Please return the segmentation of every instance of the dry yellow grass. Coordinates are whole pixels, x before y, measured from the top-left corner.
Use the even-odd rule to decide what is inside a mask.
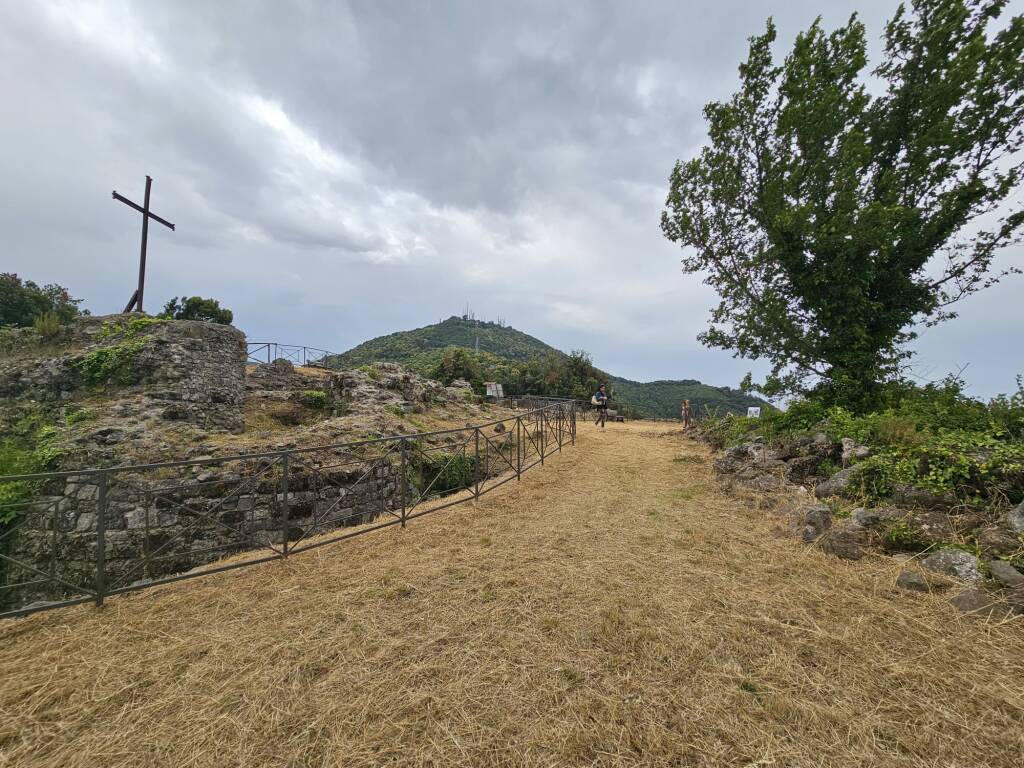
[[[794,542],[752,501],[725,496],[713,482],[703,450],[661,425],[611,425],[603,432],[581,423],[579,445],[479,502],[413,521],[407,530],[392,529],[274,563],[114,599],[103,610],[76,608],[0,624],[0,764],[11,766],[561,766],[565,765],[906,766],[1021,766],[1024,754],[1024,627],[1020,620],[996,625],[958,614],[939,596],[896,593],[896,565],[881,556],[850,565]]]

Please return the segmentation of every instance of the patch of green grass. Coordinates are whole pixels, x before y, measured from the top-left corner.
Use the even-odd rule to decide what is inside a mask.
[[[367,375],[372,381],[379,381],[381,377],[380,371],[368,364],[363,364],[356,369]]]
[[[898,520],[888,525],[883,535],[883,541],[887,549],[898,551],[920,551],[926,548],[927,544],[910,526],[906,520]]]
[[[584,682],[584,676],[582,672],[572,667],[562,667],[557,670],[557,674],[560,678],[571,686],[576,687],[580,685]]]
[[[151,317],[135,317],[127,319],[121,318],[110,321],[105,321],[95,337],[100,340],[115,338],[131,339],[139,336],[146,332],[150,327],[166,323],[168,319]]]
[[[87,408],[78,408],[67,413],[64,418],[64,422],[66,426],[70,426],[97,418],[97,414],[93,411]]]
[[[404,419],[406,414],[404,410],[401,406],[395,405],[390,405],[385,407],[386,411],[400,419]]]

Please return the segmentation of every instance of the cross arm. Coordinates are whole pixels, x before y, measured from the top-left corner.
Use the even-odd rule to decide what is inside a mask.
[[[161,217],[151,212],[147,212],[141,207],[133,202],[113,191],[112,194],[113,199],[118,200],[131,207],[141,213],[146,214],[151,218],[166,226],[172,230],[175,230],[175,225],[167,221]]]

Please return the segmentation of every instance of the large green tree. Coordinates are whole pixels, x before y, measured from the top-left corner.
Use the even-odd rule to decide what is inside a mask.
[[[23,280],[13,273],[0,273],[0,326],[8,325],[22,327],[31,326],[36,319],[52,312],[60,322],[66,323],[82,312],[78,306],[83,300],[73,298],[65,287],[55,284],[48,284],[41,287],[31,280]]]
[[[165,306],[160,316],[172,319],[187,320],[197,320],[230,325],[233,320],[233,314],[231,310],[220,307],[218,300],[196,296],[190,297],[173,297]]]
[[[684,247],[683,271],[702,274],[721,297],[700,340],[743,357],[770,360],[772,372],[757,388],[770,395],[816,388],[824,399],[858,408],[868,406],[879,383],[898,374],[917,325],[953,318],[952,304],[1019,269],[1012,265],[996,270],[992,261],[1003,248],[1020,241],[1024,200],[1015,196],[1024,166],[1024,16],[1000,19],[1006,0],[913,0],[909,13],[902,5],[885,28],[882,62],[867,76],[865,29],[857,17],[828,34],[818,21],[798,37],[790,54],[777,64],[771,52],[777,33],[770,19],[765,34],[752,38],[748,60],[740,66],[741,89],[729,100],[705,107],[710,141],[695,159],[675,164],[662,222],[664,235]]]

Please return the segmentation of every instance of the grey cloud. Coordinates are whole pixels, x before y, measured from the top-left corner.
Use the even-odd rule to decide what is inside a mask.
[[[774,12],[783,44],[820,14],[837,24],[858,9],[876,38],[896,1],[788,2],[503,3],[491,2],[156,2],[0,5],[0,80],[6,115],[0,126],[0,230],[5,233],[2,270],[67,284],[97,312],[120,309],[132,287],[138,238],[138,215],[110,201],[110,188],[140,198],[144,174],[155,176],[154,207],[178,225],[178,232],[154,232],[150,263],[150,308],[174,294],[199,293],[220,297],[250,335],[341,350],[379,333],[427,324],[458,311],[468,300],[479,314],[502,318],[563,348],[588,348],[602,367],[632,378],[696,378],[733,385],[752,365],[695,343],[715,296],[695,277],[679,273],[679,252],[659,235],[658,218],[672,162],[695,152],[704,140],[703,104],[730,96],[747,42]],[[982,395],[1009,388],[1021,363],[1006,353],[1006,328],[1024,324],[1024,309],[1000,288],[988,300],[969,302],[959,322],[926,334],[919,344],[921,364],[940,371],[971,360]]]

